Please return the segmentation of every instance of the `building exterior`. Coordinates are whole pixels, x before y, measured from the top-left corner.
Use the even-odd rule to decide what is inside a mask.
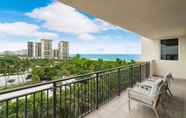
[[[34,57],[37,58],[41,58],[41,54],[42,52],[41,47],[41,43],[40,42],[36,42],[35,44],[35,48],[33,49],[35,49],[35,53]]]
[[[53,52],[53,57],[54,59],[58,59],[59,57],[59,50],[58,49],[54,49]]]
[[[186,77],[186,52],[186,47],[185,49],[186,43],[186,37],[184,36],[176,36],[177,42],[176,42],[173,44],[167,44],[169,48],[165,48],[167,47],[161,45],[165,45],[161,42],[167,40],[168,43],[169,43],[173,42],[170,40],[175,40],[175,37],[167,37],[156,39],[142,38],[142,60],[147,60],[151,61],[151,73],[154,75],[164,75],[168,72],[171,72],[177,78],[181,79],[185,79]]]
[[[41,50],[42,48],[41,53],[41,57],[44,58],[51,59],[53,55],[52,54],[52,40],[46,39],[42,39],[41,42],[41,48],[42,46]]]
[[[52,58],[56,59],[60,59],[64,60],[68,59],[69,55],[69,43],[65,41],[60,41],[58,45],[58,49],[52,49],[52,40],[46,39],[41,39],[41,42],[35,42],[37,43],[32,42],[28,42],[28,47],[27,45],[28,51],[28,57],[39,59],[41,58],[44,59],[52,59]]]
[[[28,51],[27,49],[28,53],[28,57],[34,57],[34,43],[32,42],[28,42],[27,45]]]
[[[66,60],[69,58],[69,43],[66,41],[62,41],[58,43],[60,44],[58,46],[59,50],[59,59]]]

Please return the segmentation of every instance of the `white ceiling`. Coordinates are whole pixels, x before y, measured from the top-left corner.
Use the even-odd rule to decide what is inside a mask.
[[[127,29],[131,31],[136,32],[146,37],[153,39],[165,37],[174,37],[182,35],[185,35],[186,31],[186,0],[61,0],[62,2],[77,8],[83,11],[85,11],[89,13],[113,24]]]

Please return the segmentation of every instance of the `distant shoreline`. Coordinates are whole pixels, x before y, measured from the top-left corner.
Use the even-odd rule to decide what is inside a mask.
[[[141,57],[141,55],[139,54],[80,54],[81,59],[82,58],[87,58],[88,59],[95,60],[102,59],[106,61],[114,61],[118,58],[122,60],[130,61],[131,60],[135,60],[135,61],[140,59]],[[72,57],[76,55],[77,54],[71,54],[70,56]]]

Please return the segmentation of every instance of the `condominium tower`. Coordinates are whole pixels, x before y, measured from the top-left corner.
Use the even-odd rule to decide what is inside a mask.
[[[42,39],[41,42],[41,57],[44,58],[48,58],[48,59],[52,58],[52,40],[46,39]]]
[[[69,45],[67,41],[60,41],[58,46],[59,50],[59,59],[65,60],[68,59],[69,55]]]
[[[33,49],[35,49],[34,53],[35,51],[34,57],[37,58],[41,58],[41,53],[42,53],[41,49],[42,51],[41,47],[41,43],[40,42],[36,42],[38,43],[35,43],[35,48]]]
[[[28,42],[27,44],[28,50],[27,54],[28,52],[28,57],[33,57],[34,55],[34,43],[33,42]]]
[[[58,59],[59,57],[59,50],[58,49],[54,49],[53,52],[53,57],[54,59]]]
[[[41,39],[41,42],[35,42],[37,43],[29,42],[28,43],[28,57],[39,59],[41,58],[44,59],[52,59],[52,58],[56,59],[60,59],[64,60],[68,59],[69,55],[69,46],[68,42],[64,41],[60,41],[58,45],[58,49],[52,49],[52,40],[46,39]]]

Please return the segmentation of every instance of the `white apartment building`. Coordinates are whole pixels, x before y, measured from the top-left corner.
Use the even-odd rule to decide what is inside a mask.
[[[40,42],[36,42],[34,46],[35,48],[34,49],[35,55],[34,53],[34,58],[41,58],[41,53],[42,53],[41,49],[42,51],[41,47],[41,43]]]
[[[59,50],[58,49],[54,49],[53,52],[53,57],[54,59],[58,59],[59,57]]]
[[[41,56],[42,58],[46,58],[49,59],[53,57],[53,53],[52,55],[53,52],[52,47],[52,40],[46,39],[41,39]]]
[[[29,57],[33,57],[34,55],[34,43],[32,42],[28,42],[27,45],[27,56]]]
[[[32,42],[28,42],[27,46],[28,50],[28,57],[34,58],[37,59],[41,59],[39,58],[46,59],[52,59],[52,58],[56,59],[60,59],[65,60],[69,58],[69,43],[66,41],[60,41],[58,45],[58,49],[52,49],[52,40],[46,39],[41,39],[41,42],[35,42],[37,43]]]
[[[65,60],[69,58],[69,43],[66,41],[60,41],[58,46],[59,52],[59,59]]]

